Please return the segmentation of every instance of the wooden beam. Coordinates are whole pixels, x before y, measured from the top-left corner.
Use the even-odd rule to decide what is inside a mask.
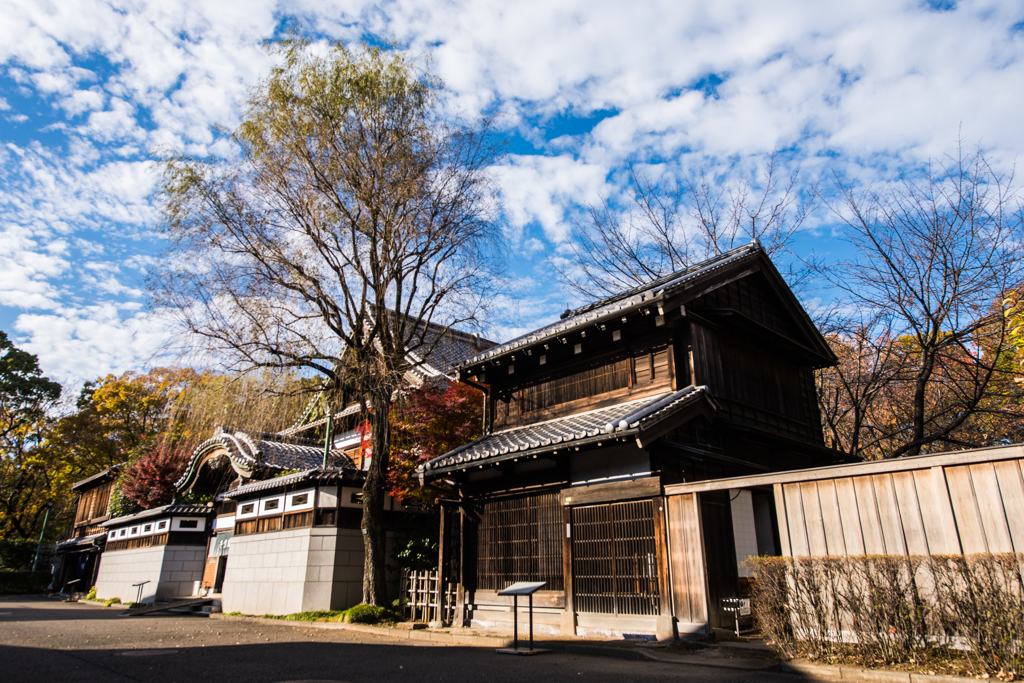
[[[661,495],[661,480],[659,476],[652,476],[638,479],[612,482],[567,488],[561,491],[562,506],[574,506],[654,497]]]

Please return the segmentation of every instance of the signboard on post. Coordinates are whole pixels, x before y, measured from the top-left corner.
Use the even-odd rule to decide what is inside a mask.
[[[513,623],[514,641],[512,649],[505,648],[497,649],[496,653],[524,655],[533,655],[551,651],[546,649],[534,649],[533,644],[533,623],[532,602],[533,594],[546,585],[546,582],[517,582],[498,592],[498,596],[513,596]],[[530,648],[522,651],[518,647],[518,596],[529,596],[529,634]]]

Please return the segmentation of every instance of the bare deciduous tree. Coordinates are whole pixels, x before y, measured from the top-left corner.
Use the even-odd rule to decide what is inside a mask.
[[[186,328],[242,370],[260,367],[312,371],[326,378],[333,393],[350,390],[359,398],[372,426],[372,457],[364,487],[365,603],[380,605],[386,602],[383,505],[390,450],[389,415],[393,397],[415,357],[427,358],[439,337],[430,322],[444,327],[476,321],[487,279],[487,261],[495,234],[488,216],[491,194],[485,171],[496,155],[485,126],[456,126],[442,119],[437,106],[443,86],[399,53],[373,49],[353,53],[336,43],[324,53],[300,39],[278,44],[282,61],[252,94],[244,121],[232,137],[240,151],[236,161],[218,162],[178,155],[168,162],[162,189],[169,250],[164,269],[152,278],[158,302],[175,310]]]
[[[589,299],[596,293],[611,295],[654,280],[756,239],[772,254],[783,251],[809,214],[817,195],[815,185],[798,192],[796,176],[781,180],[777,156],[772,154],[758,183],[743,182],[731,187],[705,168],[680,180],[658,183],[631,164],[630,179],[634,194],[633,205],[624,211],[610,202],[588,208],[585,219],[576,221],[572,240],[569,244],[571,258],[566,261],[555,260],[554,265],[565,283],[575,292]],[[800,273],[790,273],[799,280]]]
[[[1005,430],[988,428],[984,422],[1021,413],[1020,399],[1012,399],[1015,388],[1009,321],[1000,302],[1024,280],[1024,261],[1021,257],[1024,216],[1011,176],[995,172],[982,153],[960,154],[943,164],[932,164],[920,179],[904,177],[880,190],[856,191],[839,183],[840,201],[831,204],[858,256],[819,270],[845,297],[843,305],[854,312],[831,338],[842,361],[839,367],[822,371],[818,381],[826,429],[838,448],[862,457],[896,457],[940,449],[993,445],[1005,439]]]

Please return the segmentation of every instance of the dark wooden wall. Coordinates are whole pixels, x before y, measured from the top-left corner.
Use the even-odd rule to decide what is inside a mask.
[[[516,385],[513,391],[496,390],[493,400],[494,420],[492,427],[496,430],[525,425],[583,412],[669,391],[675,389],[674,358],[669,338],[671,330],[666,329],[660,339],[648,340],[644,343],[631,345],[616,353],[593,359],[580,358],[578,362],[536,374]]]

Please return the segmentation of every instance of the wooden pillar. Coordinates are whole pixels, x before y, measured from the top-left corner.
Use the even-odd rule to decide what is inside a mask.
[[[576,635],[576,615],[574,606],[573,593],[572,547],[571,538],[571,507],[562,507],[562,517],[564,526],[563,539],[563,583],[565,591],[565,605],[561,622],[561,635]]]
[[[672,640],[676,639],[675,619],[673,615],[669,561],[669,549],[667,539],[666,518],[665,507],[667,503],[664,497],[657,497],[652,500],[657,561],[660,602],[659,616],[657,622],[657,636],[659,640]]]
[[[443,622],[445,615],[444,603],[446,596],[445,587],[449,579],[449,556],[450,550],[448,540],[450,535],[447,527],[450,523],[451,514],[443,500],[439,504],[440,522],[437,594],[437,609],[432,621]]]
[[[452,551],[458,553],[459,558],[458,575],[454,577],[457,582],[456,603],[453,618],[453,626],[463,627],[467,626],[466,619],[466,602],[467,552],[466,534],[468,526],[466,510],[460,505],[453,522],[459,525],[458,544]]]

